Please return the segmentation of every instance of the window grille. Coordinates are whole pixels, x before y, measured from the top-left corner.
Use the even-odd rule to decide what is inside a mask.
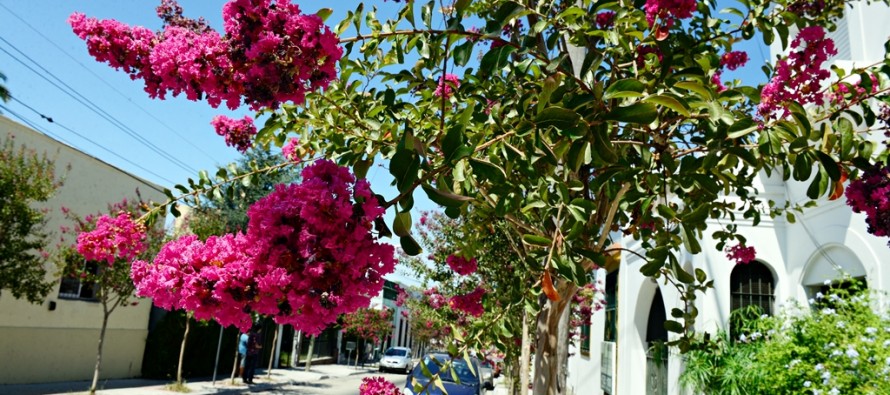
[[[71,274],[62,277],[59,293],[59,298],[64,299],[78,299],[94,301],[98,298],[98,290],[95,282],[84,280],[75,274]],[[84,266],[83,272],[95,275],[99,270],[99,263],[90,261],[80,261]]]
[[[731,274],[731,311],[735,311],[753,306],[759,308],[762,314],[772,315],[774,298],[775,284],[773,276],[768,267],[757,261],[753,261],[747,264],[736,265]]]

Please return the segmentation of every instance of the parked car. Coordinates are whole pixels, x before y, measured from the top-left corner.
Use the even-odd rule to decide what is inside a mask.
[[[495,379],[494,368],[492,362],[485,360],[480,360],[479,362],[482,381],[484,386],[494,388],[494,377]]]
[[[423,357],[422,364],[426,367],[430,374],[434,375],[438,373],[444,388],[448,395],[481,395],[494,388],[479,379],[482,368],[477,358],[472,358],[468,361],[462,358],[453,359],[446,353],[430,353]],[[442,389],[433,384],[429,384],[430,378],[424,374],[421,364],[418,364],[409,376],[403,394],[408,395],[442,395],[446,394]],[[415,383],[420,388],[424,388],[419,392],[415,392]],[[447,361],[451,361],[446,369]]]
[[[409,373],[413,370],[413,365],[411,349],[404,347],[391,347],[385,351],[379,363],[379,371],[383,372],[384,371],[395,370]]]

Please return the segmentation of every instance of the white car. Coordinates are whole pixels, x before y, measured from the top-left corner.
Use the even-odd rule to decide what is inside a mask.
[[[379,371],[385,371],[394,370],[409,373],[413,369],[413,365],[411,349],[404,347],[391,347],[385,351],[382,358],[379,363]]]

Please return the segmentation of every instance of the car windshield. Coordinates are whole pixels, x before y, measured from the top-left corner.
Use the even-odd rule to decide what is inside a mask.
[[[403,357],[407,355],[407,350],[390,348],[391,349],[386,350],[385,355],[386,356],[394,356]]]
[[[474,384],[478,382],[478,378],[473,373],[465,360],[461,359],[456,359],[451,362],[450,369],[442,369],[449,359],[447,356],[436,356],[434,360],[431,356],[426,356],[423,361],[432,375],[442,371],[439,376],[443,381],[450,382],[456,382],[454,376],[456,375],[461,384]],[[424,376],[422,369],[418,367],[414,371],[414,377],[420,380],[425,380],[429,378]]]

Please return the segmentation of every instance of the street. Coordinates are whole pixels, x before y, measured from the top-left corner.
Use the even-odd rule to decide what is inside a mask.
[[[355,395],[359,393],[359,387],[364,377],[383,376],[400,388],[404,387],[406,383],[407,375],[399,373],[384,373],[372,372],[374,373],[359,374],[342,377],[334,377],[321,380],[314,382],[306,382],[284,386],[277,388],[264,389],[263,386],[258,386],[251,391],[243,391],[244,394],[253,393],[276,394],[319,395]]]

